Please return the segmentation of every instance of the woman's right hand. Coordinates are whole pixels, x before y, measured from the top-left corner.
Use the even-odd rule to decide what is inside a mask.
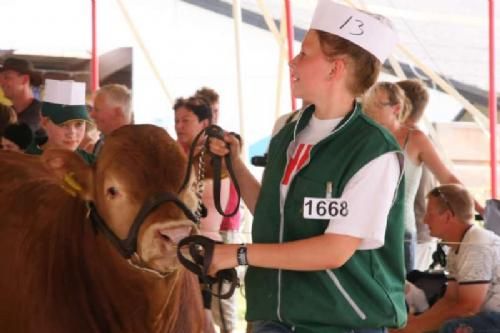
[[[233,134],[229,133],[224,133],[224,141],[218,138],[210,137],[209,140],[209,151],[214,154],[222,157],[228,154],[231,154],[231,159],[234,161],[239,159],[241,151],[241,144],[237,137]]]
[[[242,144],[235,134],[229,133],[224,133],[223,138],[210,137],[208,143],[208,150],[214,155],[223,157],[230,153],[232,167],[241,192],[241,196],[250,212],[251,212],[253,215],[260,190],[260,184],[246,166],[242,158],[241,159]],[[225,162],[223,159],[223,166]]]

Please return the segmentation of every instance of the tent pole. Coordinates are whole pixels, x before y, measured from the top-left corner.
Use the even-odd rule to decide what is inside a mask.
[[[271,14],[265,4],[264,0],[257,0],[257,3],[261,11],[266,24],[268,28],[272,33],[277,42],[280,46],[283,41],[282,42],[282,37],[275,23]]]
[[[494,0],[489,0],[489,113],[490,135],[490,154],[491,176],[491,194],[492,198],[497,198],[497,164],[496,137],[497,115],[497,101],[495,83],[495,15],[495,11]]]
[[[94,92],[99,88],[99,59],[97,55],[97,28],[96,5],[96,0],[91,0],[92,24],[92,40],[91,63],[91,91]]]
[[[237,81],[238,102],[239,116],[239,133],[241,137],[245,137],[244,125],[243,88],[242,76],[241,63],[241,21],[242,23],[241,5],[239,0],[233,0],[233,17],[235,36],[236,65]],[[245,147],[243,147],[243,156],[246,156]]]
[[[174,95],[170,93],[164,80],[149,51],[146,47],[142,38],[130,15],[128,10],[122,0],[116,0],[119,8],[130,30],[133,35],[136,42],[143,53],[146,61],[153,73],[153,74],[159,83],[161,88],[171,105],[173,105],[175,100]]]
[[[291,4],[290,0],[285,0],[286,18],[287,33],[288,45],[288,60],[291,62],[294,56],[293,44],[294,40],[294,26],[293,24]],[[297,110],[296,105],[296,101],[292,92],[291,96],[291,100],[292,110],[293,111]],[[291,71],[290,74],[290,87],[292,87],[292,82]]]
[[[491,134],[486,127],[486,123],[488,119],[479,109],[472,104],[459,93],[456,89],[437,74],[428,66],[417,58],[417,57],[402,45],[398,44],[399,50],[409,59],[413,62],[428,76],[445,92],[456,99],[460,102],[466,111],[469,112],[480,128],[484,134],[489,136]]]
[[[282,14],[280,24],[280,39],[281,41],[279,45],[278,73],[277,84],[276,99],[275,120],[278,119],[281,113],[282,90],[283,82],[283,76],[286,64],[285,62],[288,56],[287,55],[286,35],[287,33],[286,29],[285,10],[285,6],[283,6]]]

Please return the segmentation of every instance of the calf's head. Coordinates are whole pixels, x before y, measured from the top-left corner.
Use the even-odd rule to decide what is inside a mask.
[[[178,194],[186,169],[186,157],[176,142],[161,128],[151,125],[131,125],[120,128],[106,137],[104,146],[95,165],[89,166],[77,155],[71,152],[58,150],[47,150],[42,157],[44,163],[60,180],[64,188],[92,204],[106,228],[120,242],[138,237],[132,240],[134,254],[131,259],[134,263],[163,274],[176,270],[179,266],[176,256],[176,246],[179,240],[197,232],[196,226],[190,218],[190,214],[196,207],[197,201],[191,184]],[[124,250],[120,251],[127,257],[133,253],[124,254]],[[131,232],[136,226],[137,232]]]

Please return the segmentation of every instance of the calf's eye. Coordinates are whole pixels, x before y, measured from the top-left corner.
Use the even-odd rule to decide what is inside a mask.
[[[118,191],[117,188],[112,186],[113,187],[109,187],[106,191],[106,193],[109,198],[113,198],[117,196],[118,195]]]

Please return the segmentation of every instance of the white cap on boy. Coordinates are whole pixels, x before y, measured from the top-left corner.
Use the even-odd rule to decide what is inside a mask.
[[[323,31],[336,35],[348,40],[361,47],[375,56],[383,63],[393,50],[398,41],[396,32],[388,25],[389,21],[384,17],[376,15],[371,15],[346,6],[341,5],[331,0],[319,0],[311,23],[311,29]],[[380,21],[385,19],[386,23]]]

